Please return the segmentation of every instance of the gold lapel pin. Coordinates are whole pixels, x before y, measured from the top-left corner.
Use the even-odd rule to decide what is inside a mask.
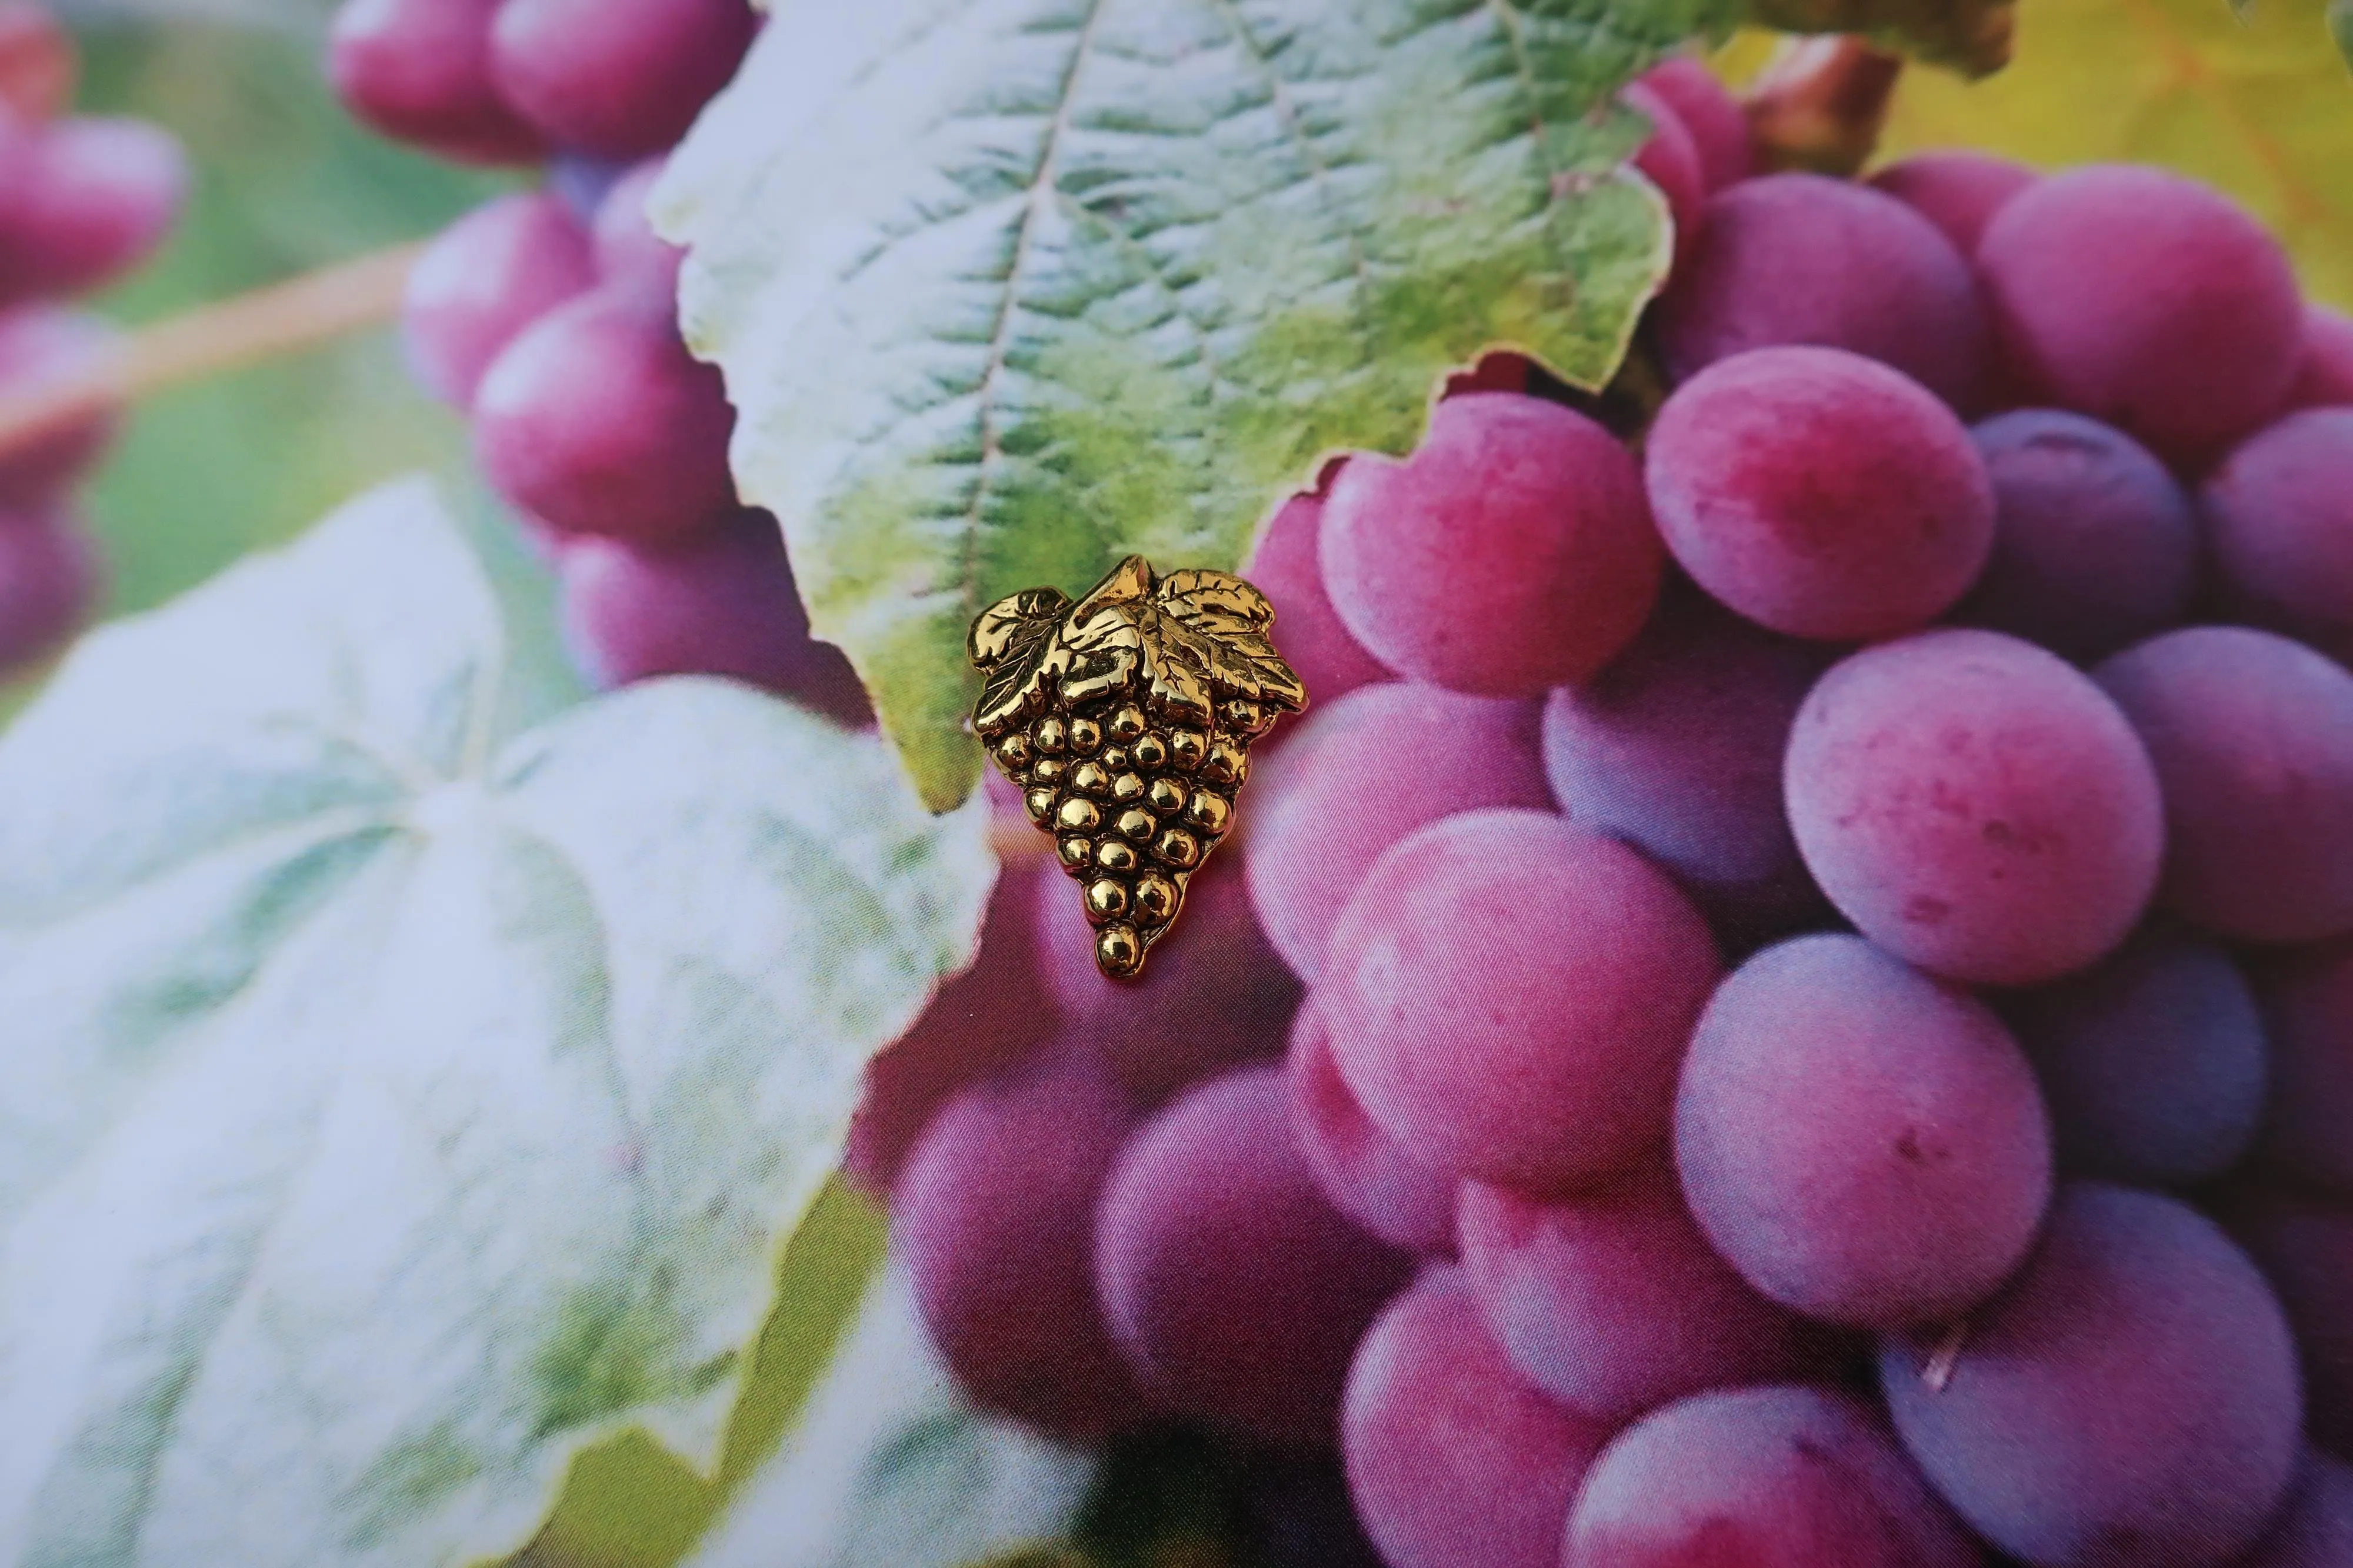
[[[1055,587],[1031,588],[997,602],[974,621],[968,655],[984,678],[973,723],[998,768],[1019,787],[1031,822],[1055,838],[1059,863],[1080,884],[1101,970],[1113,978],[1134,977],[1180,913],[1189,879],[1232,827],[1236,795],[1249,774],[1249,749],[1282,714],[1305,708],[1305,689],[1271,641],[1273,607],[1257,588],[1230,573],[1184,569],[1159,577],[1142,556],[1128,556],[1076,604]]]

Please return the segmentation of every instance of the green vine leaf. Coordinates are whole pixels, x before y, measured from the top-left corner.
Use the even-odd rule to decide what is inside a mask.
[[[1078,593],[1130,552],[1166,569],[1237,566],[1270,506],[1335,448],[1409,449],[1441,373],[1494,344],[1517,345],[1580,385],[1607,380],[1665,268],[1670,236],[1657,193],[1620,166],[1645,133],[1639,117],[1606,106],[1614,88],[1672,47],[1736,19],[1734,0],[875,0],[780,6],[737,79],[674,156],[656,205],[668,234],[692,247],[682,299],[690,342],[723,368],[740,417],[733,458],[740,489],[780,516],[816,630],[849,652],[927,802],[948,807],[977,779],[966,630],[992,602],[1042,584]]]
[[[864,1058],[909,1023],[938,975],[967,958],[991,874],[980,814],[927,815],[886,747],[745,689],[710,679],[655,683],[574,708],[513,736],[501,698],[503,632],[487,584],[427,489],[412,483],[364,499],[282,553],[250,560],[172,605],[91,636],[0,743],[0,1563],[157,1568],[458,1565],[519,1546],[538,1524],[575,1450],[617,1427],[639,1426],[707,1470],[772,1290],[775,1251],[832,1169]]]

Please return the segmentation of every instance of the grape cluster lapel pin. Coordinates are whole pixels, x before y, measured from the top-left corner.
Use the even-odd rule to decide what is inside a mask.
[[[1026,812],[1039,829],[1054,836],[1060,864],[1081,886],[1102,972],[1118,979],[1139,974],[1149,949],[1177,919],[1190,879],[1231,828],[1237,795],[1249,774],[1249,749],[1282,714],[1304,709],[1306,692],[1271,641],[1273,608],[1261,592],[1234,574],[1183,569],[1159,577],[1142,556],[1128,556],[1076,604],[1055,587],[1032,588],[997,602],[974,621],[968,654],[984,678],[973,723],[1000,770],[1022,790]]]

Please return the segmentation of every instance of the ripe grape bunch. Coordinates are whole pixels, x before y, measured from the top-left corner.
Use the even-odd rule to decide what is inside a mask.
[[[1250,564],[1315,711],[1256,743],[1252,809],[1136,981],[1101,974],[1055,854],[1007,865],[975,963],[870,1070],[849,1168],[892,1207],[894,1243],[940,1351],[979,1405],[1066,1440],[1116,1444],[1171,1423],[1214,1434],[1242,1457],[1240,1505],[1263,1560],[1450,1568],[2033,1564],[2037,1568],[2307,1568],[2353,1556],[2353,322],[2301,297],[2281,247],[2225,197],[2159,169],[2105,164],[2043,174],[1968,153],[1925,153],[1854,180],[1758,169],[1742,110],[1695,63],[1672,62],[1628,91],[1654,130],[1639,160],[1676,216],[1673,274],[1640,329],[1641,374],[1591,399],[1504,355],[1454,378],[1409,457],[1354,454],[1274,512]],[[1123,690],[1082,738],[1025,709],[997,741],[1008,816],[1061,814],[1077,756],[1158,722]],[[1046,647],[1047,603],[1007,612]]]
[[[583,672],[602,687],[683,672],[732,676],[856,724],[870,718],[863,694],[838,648],[812,640],[773,517],[738,505],[726,461],[733,417],[717,372],[687,353],[677,325],[678,252],[652,232],[645,206],[667,153],[738,66],[758,26],[747,0],[345,0],[331,35],[329,73],[352,112],[383,132],[459,163],[547,166],[543,187],[497,198],[459,220],[417,261],[402,317],[412,368],[424,387],[471,417],[480,467],[557,568],[566,638]]]
[[[1103,973],[1124,979],[1140,972],[1150,948],[1176,921],[1189,880],[1230,827],[1237,794],[1248,778],[1250,744],[1305,702],[1303,689],[1268,640],[1273,610],[1258,590],[1229,574],[1187,569],[1157,581],[1144,557],[1129,556],[1076,605],[1054,588],[1023,591],[985,611],[971,632],[971,658],[985,675],[975,727],[1008,780],[1022,787],[1029,820],[1054,837],[1060,868],[1080,883]]]

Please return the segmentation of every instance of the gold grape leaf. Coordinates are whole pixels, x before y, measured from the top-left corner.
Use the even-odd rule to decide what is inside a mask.
[[[1934,147],[1969,146],[2049,168],[2087,161],[2136,161],[2167,165],[2230,192],[2283,239],[2312,296],[2353,309],[2353,81],[2332,43],[2324,0],[2254,0],[2243,20],[2218,0],[2036,0],[2020,10],[2012,66],[1997,76],[1972,84],[1939,71],[1915,70],[1900,85],[1882,148],[1887,157]]]
[[[968,637],[968,658],[985,678],[974,714],[976,730],[990,736],[1023,721],[1029,713],[1051,674],[1046,666],[1057,648],[1054,636],[1071,602],[1059,591],[1049,587],[1026,590],[999,600],[976,618]]]

